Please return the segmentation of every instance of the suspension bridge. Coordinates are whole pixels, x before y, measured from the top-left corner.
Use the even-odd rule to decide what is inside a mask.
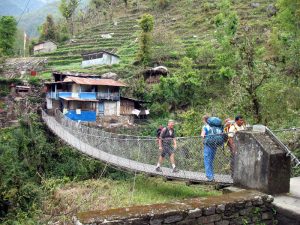
[[[137,136],[111,133],[100,129],[89,127],[67,118],[60,112],[56,112],[54,116],[50,116],[46,112],[42,111],[42,118],[50,130],[56,135],[70,145],[82,153],[111,165],[119,168],[123,170],[127,170],[139,173],[145,173],[152,176],[163,176],[172,179],[201,183],[207,181],[203,163],[203,144],[201,138],[197,137],[177,137],[177,148],[175,152],[176,165],[179,169],[179,172],[173,173],[170,167],[162,166],[162,173],[155,170],[157,161],[159,154],[157,138],[148,136]],[[219,146],[217,150],[213,165],[214,165],[215,183],[232,184],[231,171],[230,167],[231,157],[230,151],[225,146]],[[296,166],[299,166],[299,161],[279,139],[269,130],[269,134],[273,137],[279,145],[282,145]],[[164,165],[168,164],[167,159]]]

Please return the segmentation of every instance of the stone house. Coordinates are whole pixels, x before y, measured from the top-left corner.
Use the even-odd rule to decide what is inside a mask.
[[[39,43],[35,45],[34,46],[34,55],[41,53],[46,53],[55,51],[57,48],[57,44],[52,41],[44,41]]]
[[[118,64],[120,60],[120,57],[112,53],[105,51],[101,50],[101,51],[86,53],[82,54],[83,61],[82,62],[82,66],[83,68],[92,66],[97,65],[107,65]]]

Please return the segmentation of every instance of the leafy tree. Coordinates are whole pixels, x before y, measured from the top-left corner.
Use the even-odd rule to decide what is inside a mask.
[[[32,114],[21,120],[19,127],[4,129],[0,129],[0,222],[1,224],[10,217],[15,221],[18,214],[23,215],[35,210],[41,205],[41,197],[47,193],[42,185],[44,180],[50,178],[87,179],[98,175],[104,166],[99,162],[87,159],[68,147],[64,146],[54,137],[46,131],[36,116]],[[18,224],[30,224],[24,222]],[[7,210],[1,210],[7,207]],[[7,223],[11,225],[16,223]]]
[[[292,76],[296,85],[299,84],[300,74],[300,64],[299,60],[300,56],[300,2],[297,0],[277,0],[277,7],[279,8],[279,12],[277,14],[276,22],[276,26],[274,30],[277,40],[275,45],[279,45],[278,51],[274,53],[279,55],[284,66],[285,72],[288,76]]]
[[[190,58],[184,57],[180,63],[180,68],[173,76],[167,77],[162,77],[159,84],[154,87],[152,93],[152,102],[156,101],[161,102],[166,101],[170,106],[170,111],[174,111],[174,112],[178,109],[186,109],[186,108],[197,104],[198,98],[201,96],[202,92],[201,86],[203,82],[202,79],[197,70],[193,69],[193,62]]]
[[[140,63],[141,62],[145,65],[149,63],[151,58],[151,51],[152,33],[154,25],[154,19],[152,15],[148,14],[144,14],[139,22],[140,28],[141,26],[142,32],[140,38],[140,47],[138,55],[138,59]]]
[[[46,18],[46,20],[42,26],[41,28],[41,32],[40,36],[39,41],[50,40],[57,41],[57,30],[52,16],[50,15],[49,14]]]
[[[73,36],[74,31],[73,16],[75,12],[75,11],[79,4],[79,0],[61,0],[61,2],[59,8],[60,11],[63,16],[67,21],[69,24],[71,33]]]
[[[33,55],[34,53],[34,46],[38,43],[37,40],[33,39],[30,41],[29,48],[29,55]]]
[[[12,55],[13,53],[13,46],[15,41],[15,37],[17,29],[17,24],[15,18],[11,16],[2,16],[0,19],[0,48],[1,48],[4,55]]]
[[[237,30],[238,24],[238,19],[236,11],[232,10],[231,4],[229,0],[222,0],[219,5],[220,12],[215,18],[216,33],[215,36],[219,44],[215,58],[216,64],[218,67],[220,76],[230,78],[236,75],[234,68],[234,66],[238,64],[238,57],[237,50],[234,46],[234,41]]]
[[[242,91],[239,93],[245,92],[245,100],[246,100],[243,104],[246,108],[248,112],[247,107],[254,117],[256,122],[258,123],[262,122],[262,108],[261,101],[258,94],[259,91],[271,76],[272,65],[270,65],[262,59],[262,55],[265,51],[264,48],[257,46],[256,42],[257,38],[255,35],[249,34],[254,31],[250,29],[249,32],[245,32],[245,34],[241,37],[242,41],[239,46],[240,65],[236,72],[238,75],[233,79],[235,91],[236,93],[239,85]]]
[[[0,74],[4,71],[4,67],[5,57],[1,48],[0,49]],[[0,93],[0,97],[1,95],[2,90]]]
[[[57,30],[57,38],[58,42],[62,42],[67,41],[70,37],[70,33],[68,31],[68,25],[65,23],[64,23],[60,22],[62,23],[58,23],[56,28]]]
[[[91,0],[90,4],[96,8],[96,9],[107,8],[108,8],[110,1],[108,0]]]

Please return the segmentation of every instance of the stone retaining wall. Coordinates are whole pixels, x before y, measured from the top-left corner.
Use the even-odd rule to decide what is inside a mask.
[[[179,202],[141,206],[135,206],[126,208],[114,209],[103,211],[95,211],[79,213],[74,219],[74,224],[79,225],[97,225],[106,224],[113,225],[117,224],[154,225],[168,224],[187,225],[206,224],[210,225],[261,224],[276,224],[274,212],[272,204],[273,198],[272,196],[263,194],[255,191],[241,191],[241,192],[226,194],[221,196],[217,196],[205,198],[190,199]]]

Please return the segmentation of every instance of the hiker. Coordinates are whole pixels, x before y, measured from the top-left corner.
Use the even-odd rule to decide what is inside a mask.
[[[173,172],[177,172],[179,171],[176,167],[175,165],[174,152],[177,146],[175,135],[174,125],[174,121],[169,119],[167,127],[164,127],[161,132],[160,134],[159,141],[159,149],[161,153],[159,157],[156,169],[157,172],[162,172],[161,166],[163,162],[166,155],[169,155],[173,170]],[[173,141],[173,146],[172,144]]]
[[[245,123],[242,116],[239,115],[235,117],[235,122],[232,124],[231,125],[228,131],[228,145],[230,149],[230,150],[234,155],[236,152],[236,147],[234,146],[234,142],[233,138],[236,132],[243,130],[245,130]]]
[[[234,158],[237,152],[236,146],[234,144],[234,136],[236,132],[243,130],[245,130],[245,123],[242,116],[241,117],[240,115],[235,117],[235,122],[232,124],[231,124],[227,133],[228,139],[228,146],[230,150],[231,154],[231,162],[230,166],[231,170],[231,175],[233,178],[234,162]]]
[[[229,147],[231,150],[231,144],[230,146],[228,135],[230,127],[236,122],[232,119],[230,118],[226,118],[228,119],[225,119],[224,124],[224,133],[226,134],[225,138],[225,142],[226,142],[224,145]]]
[[[217,117],[210,117],[206,115],[203,118],[204,125],[202,129],[201,136],[203,138],[204,150],[203,152],[204,156],[204,164],[206,176],[208,181],[214,181],[214,170],[213,165],[215,156],[217,149],[218,146],[222,146],[224,143],[224,139],[222,121]]]

